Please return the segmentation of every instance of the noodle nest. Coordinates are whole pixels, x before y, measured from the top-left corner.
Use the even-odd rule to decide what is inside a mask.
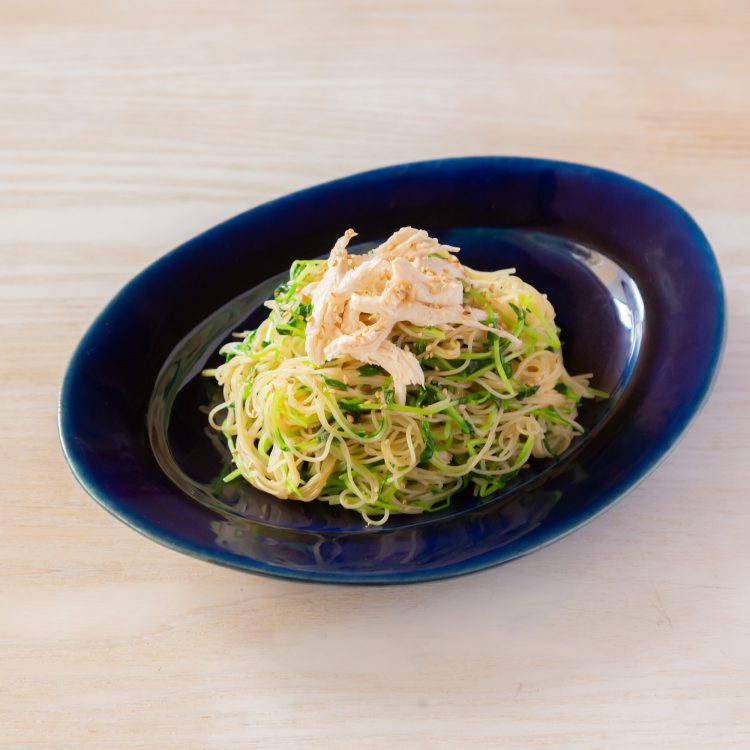
[[[547,298],[508,269],[487,273],[464,268],[464,302],[485,311],[484,324],[498,333],[461,323],[419,327],[402,320],[393,326],[388,341],[416,356],[424,373],[424,385],[409,386],[403,405],[394,400],[393,378],[382,368],[344,355],[318,366],[306,355],[306,326],[312,312],[309,289],[326,271],[326,260],[306,260],[293,263],[289,281],[281,285],[267,304],[269,315],[257,329],[243,332],[220,350],[227,361],[204,374],[214,378],[223,390],[223,401],[210,410],[209,424],[225,436],[235,469],[223,481],[244,480],[277,498],[304,501],[319,500],[359,512],[368,524],[384,524],[391,514],[412,514],[446,509],[455,493],[470,485],[481,498],[500,490],[533,459],[550,458],[563,452],[583,429],[577,420],[580,399],[607,396],[589,386],[590,374],[571,376],[564,367],[555,313]]]

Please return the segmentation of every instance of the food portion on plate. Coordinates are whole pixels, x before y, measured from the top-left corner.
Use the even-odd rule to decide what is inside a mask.
[[[565,370],[554,310],[547,297],[515,275],[513,268],[482,273],[462,265],[456,256],[458,248],[443,245],[424,231],[405,226],[368,254],[349,254],[347,247],[355,232],[347,229],[326,259],[294,261],[288,281],[276,289],[264,323],[221,348],[226,362],[205,372],[223,388],[223,402],[211,409],[209,423],[224,435],[235,467],[224,481],[244,480],[278,498],[305,501],[320,500],[360,512],[368,524],[384,524],[390,514],[431,512],[447,507],[455,493],[470,484],[480,497],[497,492],[532,460],[558,456],[583,429],[577,420],[580,399],[607,396],[590,386],[591,373],[572,376]]]

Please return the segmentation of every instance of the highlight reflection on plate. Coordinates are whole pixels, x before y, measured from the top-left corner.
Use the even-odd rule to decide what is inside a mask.
[[[685,212],[664,196],[624,177],[583,166],[538,160],[487,157],[411,164],[361,174],[304,191],[254,209],[198,237],[151,266],[127,286],[94,323],[73,358],[64,383],[60,411],[61,438],[72,469],[86,489],[115,515],[158,541],[202,558],[257,572],[310,580],[353,582],[397,582],[434,579],[488,567],[530,551],[565,534],[606,508],[648,472],[671,447],[707,394],[718,363],[724,331],[723,293],[715,260],[702,233]],[[255,325],[263,316],[262,306],[296,257],[318,257],[349,225],[359,230],[360,249],[367,250],[400,226],[422,226],[442,242],[461,247],[462,263],[485,271],[514,266],[521,277],[548,295],[558,314],[569,372],[595,372],[594,386],[612,393],[611,400],[583,405],[580,417],[587,431],[562,457],[537,463],[497,495],[479,500],[466,491],[440,513],[394,517],[383,527],[365,527],[359,514],[318,503],[282,502],[240,482],[222,483],[228,460],[223,445],[206,423],[206,406],[216,397],[215,384],[199,375],[231,332]]]

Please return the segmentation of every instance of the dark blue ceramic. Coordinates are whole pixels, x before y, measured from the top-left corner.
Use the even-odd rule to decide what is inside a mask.
[[[534,159],[483,157],[420,162],[371,171],[305,190],[255,208],[197,237],[154,263],[126,286],[95,321],[74,354],[63,383],[59,419],[63,449],[77,479],[96,500],[121,520],[158,542],[203,559],[259,573],[311,581],[370,583],[425,581],[479,570],[527,553],[563,536],[603,511],[652,470],[675,443],[706,398],[717,370],[724,337],[724,299],[717,263],[703,234],[687,213],[663,195],[621,175],[585,166]],[[321,256],[350,225],[364,250],[405,224],[425,228],[442,241],[462,248],[461,261],[480,270],[514,266],[522,277],[548,294],[558,313],[569,371],[595,373],[594,385],[613,394],[610,400],[584,404],[581,416],[588,430],[562,458],[536,464],[500,494],[481,501],[469,495],[457,497],[448,511],[394,519],[384,527],[366,528],[357,514],[315,503],[281,502],[239,482],[221,483],[228,464],[223,445],[206,425],[206,408],[216,396],[211,380],[200,377],[200,370],[216,361],[216,350],[231,333],[261,319],[261,306],[294,258]]]

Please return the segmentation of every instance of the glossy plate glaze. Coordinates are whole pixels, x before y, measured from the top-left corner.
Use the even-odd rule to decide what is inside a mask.
[[[296,193],[249,211],[197,237],[153,264],[125,287],[96,320],[74,354],[63,384],[60,407],[60,431],[65,454],[82,487],[117,517],[158,542],[200,558],[254,572],[312,581],[375,583],[430,580],[475,571],[523,555],[558,538],[593,518],[641,480],[668,452],[706,398],[717,369],[724,338],[724,300],[719,272],[708,242],[692,219],[671,200],[642,184],[610,172],[574,164],[522,158],[478,157],[401,165],[360,174]],[[424,228],[443,242],[461,247],[461,262],[482,270],[514,266],[521,277],[547,293],[557,312],[569,372],[595,372],[594,386],[612,393],[611,400],[585,404],[580,416],[588,431],[563,457],[536,463],[501,493],[481,500],[464,493],[445,512],[392,518],[385,527],[365,528],[358,514],[316,503],[282,502],[239,482],[222,483],[228,458],[218,437],[206,426],[206,411],[217,392],[199,370],[216,362],[216,350],[231,334],[263,319],[263,304],[295,258],[321,256],[347,227],[355,227],[363,251],[405,224]]]

